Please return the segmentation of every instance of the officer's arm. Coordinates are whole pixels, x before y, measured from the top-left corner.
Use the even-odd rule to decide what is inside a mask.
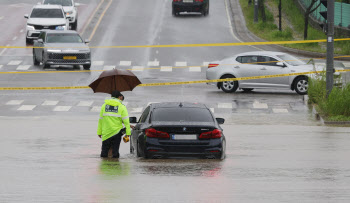
[[[100,112],[100,115],[98,124],[97,135],[102,135],[102,125],[103,113],[105,106],[106,105],[102,105]]]
[[[122,118],[124,125],[126,129],[126,135],[131,135],[131,132],[129,119],[128,112],[126,108],[127,107],[125,107],[122,113]]]

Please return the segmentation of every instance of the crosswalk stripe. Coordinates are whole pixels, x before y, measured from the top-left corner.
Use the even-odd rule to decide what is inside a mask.
[[[52,110],[55,111],[61,112],[65,111],[69,111],[70,110],[72,106],[57,106]]]
[[[44,101],[42,105],[45,106],[53,106],[57,105],[59,101],[53,101],[48,100]]]
[[[119,65],[122,66],[131,66],[131,61],[120,61]]]
[[[161,66],[161,67],[160,71],[169,72],[173,71],[172,70],[172,67],[170,66]]]
[[[18,70],[27,70],[32,66],[30,65],[20,65],[15,69]]]
[[[159,61],[149,61],[147,65],[150,66],[159,66]]]
[[[231,108],[232,109],[233,108],[232,103],[218,103],[218,108]]]
[[[144,69],[144,67],[142,66],[133,66],[132,69],[132,71],[143,71]]]
[[[346,67],[350,67],[350,63],[344,63],[343,61],[343,65]]]
[[[201,72],[201,67],[189,67],[189,71],[192,72]]]
[[[288,110],[286,109],[272,109],[274,113],[288,113]]]
[[[3,66],[4,65],[0,65],[0,70]]]
[[[268,109],[268,105],[265,103],[260,103],[259,101],[255,100],[253,104],[253,108],[258,109]]]
[[[215,112],[214,108],[210,108],[210,109],[212,112],[213,114]]]
[[[22,111],[31,111],[37,106],[35,105],[22,105],[22,106],[17,109],[17,110]]]
[[[177,62],[176,61],[175,66],[180,67],[182,67],[187,66],[187,62]]]
[[[103,70],[112,70],[117,66],[105,66],[104,65]]]
[[[138,113],[142,112],[142,109],[144,108],[133,108],[129,109],[132,110],[129,112],[134,113]]]
[[[23,62],[21,61],[11,61],[7,64],[10,65],[19,65]]]
[[[92,64],[94,66],[100,66],[104,65],[104,61],[93,61]]]
[[[101,108],[101,106],[93,106],[90,111],[93,112],[100,112]]]
[[[11,100],[7,102],[6,105],[19,105],[23,103],[25,101],[23,100]]]
[[[93,103],[93,101],[80,101],[77,106],[86,107],[90,107]]]

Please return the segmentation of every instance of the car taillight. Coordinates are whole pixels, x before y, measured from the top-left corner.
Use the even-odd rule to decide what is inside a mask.
[[[173,0],[173,2],[181,2],[183,0]]]
[[[222,133],[221,130],[215,129],[215,130],[207,132],[204,132],[200,134],[199,139],[211,139],[220,138],[222,137]]]
[[[156,129],[151,128],[150,129],[146,129],[145,132],[145,133],[147,137],[158,138],[170,138],[169,134],[165,132],[154,130]]]
[[[208,68],[216,67],[220,64],[210,64],[209,63]]]
[[[195,2],[203,2],[203,0],[195,0]]]

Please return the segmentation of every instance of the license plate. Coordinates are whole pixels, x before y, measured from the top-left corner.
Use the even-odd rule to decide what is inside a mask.
[[[75,56],[64,56],[63,59],[70,60],[74,60],[78,58]]]
[[[173,134],[172,137],[173,140],[197,140],[197,135],[195,134]]]
[[[184,3],[193,3],[193,0],[183,0]]]

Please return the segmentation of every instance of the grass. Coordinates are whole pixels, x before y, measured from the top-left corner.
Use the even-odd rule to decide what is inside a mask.
[[[283,41],[304,40],[299,36],[303,36],[304,28],[304,16],[292,0],[282,0],[282,13],[288,17],[288,21],[292,24],[293,30],[291,28],[287,28],[281,31],[279,31],[277,26],[274,22],[274,18],[272,13],[266,8],[267,21],[262,23],[261,16],[259,16],[259,23],[253,23],[254,15],[254,5],[248,5],[248,0],[240,0],[240,2],[247,24],[248,29],[256,35],[266,40],[271,41]],[[309,51],[315,52],[319,52],[326,53],[326,43],[304,43],[302,44],[294,44],[282,45],[287,47]],[[335,42],[335,53],[343,55],[350,55],[350,41],[343,41],[339,42]],[[326,39],[326,35],[320,30],[314,28],[309,25],[308,32],[308,40]],[[264,0],[271,5],[277,7],[280,0]]]

